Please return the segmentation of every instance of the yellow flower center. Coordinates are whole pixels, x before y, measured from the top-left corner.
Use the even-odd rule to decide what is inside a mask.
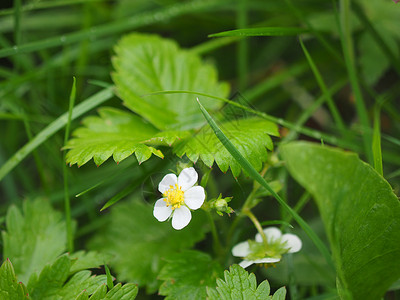
[[[181,207],[181,205],[184,205],[184,193],[181,189],[181,187],[176,184],[175,185],[175,186],[170,185],[169,189],[163,193],[164,198],[164,202],[165,200],[167,206],[171,206],[172,210],[176,209]]]

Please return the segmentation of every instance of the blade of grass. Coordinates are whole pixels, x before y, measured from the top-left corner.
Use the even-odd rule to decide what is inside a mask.
[[[240,29],[221,32],[208,35],[208,37],[223,37],[240,36],[244,37],[259,36],[293,36],[308,32],[309,30],[304,28],[294,27],[260,27],[258,28],[246,28]]]
[[[14,41],[15,45],[19,45],[21,40],[21,16],[21,0],[14,0]]]
[[[238,41],[237,58],[237,68],[239,84],[239,89],[244,91],[247,85],[248,61],[248,43],[247,39],[241,39]],[[238,28],[243,28],[247,27],[247,0],[240,0],[237,4],[237,17],[236,23]]]
[[[329,265],[334,269],[334,265],[330,253],[326,246],[319,238],[307,223],[273,190],[265,180],[254,168],[250,163],[239,151],[230,141],[226,136],[220,129],[216,123],[206,110],[201,104],[197,97],[198,105],[206,120],[214,132],[217,137],[228,151],[249,175],[252,179],[256,181],[272,195],[278,202],[294,219],[301,227],[310,238],[321,253],[324,257]]]
[[[298,118],[297,123],[296,121],[295,126],[302,127],[306,122],[319,107],[326,101],[326,97],[323,95],[318,98],[305,110],[302,113]],[[338,91],[343,88],[346,83],[347,85],[347,79],[345,80],[340,80],[329,89],[329,94],[334,94]],[[293,130],[288,133],[282,140],[282,142],[287,142],[293,140],[298,136],[298,132],[297,132]]]
[[[343,133],[345,132],[345,125],[335,104],[331,94],[327,88],[325,83],[321,75],[310,54],[304,44],[301,38],[300,37],[299,41],[305,55],[312,71],[313,71],[314,75],[321,90],[325,98],[334,120],[340,131]]]
[[[0,58],[21,53],[26,53],[49,48],[70,44],[87,40],[94,40],[100,37],[111,35],[115,35],[117,33],[134,29],[143,26],[161,22],[188,13],[205,9],[215,8],[215,6],[223,2],[219,0],[212,0],[210,1],[194,1],[181,3],[169,6],[163,9],[153,12],[145,13],[122,20],[103,25],[96,26],[88,30],[84,30],[60,36],[50,38],[39,41],[27,43],[19,46],[15,45],[15,46],[3,49],[0,50]]]
[[[340,24],[339,29],[344,57],[347,70],[351,85],[355,98],[357,114],[361,124],[363,132],[362,136],[364,145],[364,150],[367,160],[371,165],[373,164],[372,145],[372,139],[370,131],[369,132],[370,127],[367,110],[364,101],[359,84],[359,82],[355,66],[352,32],[350,26],[350,0],[340,0]]]
[[[370,21],[365,14],[363,10],[360,6],[359,4],[354,1],[352,3],[353,12],[354,11],[358,18],[363,24],[368,31],[375,40],[377,45],[380,47],[383,52],[391,62],[391,66],[396,70],[397,74],[399,74],[400,76],[400,61],[392,51],[389,47],[385,41],[381,36],[376,30]]]
[[[378,103],[375,107],[374,112],[374,119],[373,132],[372,153],[373,151],[374,166],[375,170],[382,176],[383,176],[382,153],[381,146],[380,122],[380,106]]]
[[[66,218],[67,240],[67,248],[70,253],[73,253],[74,249],[73,238],[72,226],[71,207],[69,195],[68,184],[68,173],[67,166],[65,162],[65,157],[66,155],[64,151],[63,160],[63,176],[64,182],[65,212]],[[69,136],[73,109],[75,103],[76,95],[76,79],[77,78],[73,77],[73,82],[70,95],[69,102],[69,106],[68,117],[65,130],[64,141],[64,146],[67,144]]]
[[[68,6],[76,4],[91,2],[99,2],[104,0],[59,0],[57,1],[40,1],[28,3],[22,6],[21,9],[23,11],[29,11],[42,9],[58,7],[63,6]],[[0,16],[9,15],[13,13],[14,9],[10,8],[12,9],[6,9],[0,10]]]
[[[68,118],[68,113],[65,113],[47,126],[40,132],[29,142],[17,151],[0,169],[0,181],[17,165],[29,154],[54,134],[66,125]],[[112,88],[107,88],[88,98],[83,102],[76,106],[73,110],[71,118],[73,120],[79,117],[83,114],[104,102],[109,99],[113,96]]]
[[[300,20],[305,24],[310,31],[310,33],[316,37],[320,42],[332,55],[339,63],[344,64],[344,63],[341,56],[336,49],[334,49],[323,35],[315,29],[309,21],[309,17],[304,15],[303,11],[299,9],[295,6],[291,0],[286,0],[285,2],[294,13],[297,17]]]

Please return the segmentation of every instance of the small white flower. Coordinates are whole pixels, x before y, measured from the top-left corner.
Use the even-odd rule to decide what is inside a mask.
[[[159,221],[162,222],[168,219],[172,216],[172,227],[177,230],[179,230],[187,226],[191,219],[191,210],[195,210],[201,207],[205,199],[205,192],[203,187],[199,186],[194,186],[198,179],[198,175],[194,168],[190,167],[182,170],[178,177],[172,173],[165,175],[159,184],[158,189],[163,195],[163,198],[156,201],[153,212],[154,217]]]
[[[244,258],[244,260],[238,264],[244,268],[245,268],[255,263],[275,263],[280,261],[282,253],[294,253],[300,251],[302,244],[301,240],[296,235],[288,233],[283,235],[279,229],[275,227],[270,227],[263,230],[268,243],[268,247],[265,247],[260,233],[257,233],[255,237],[255,241],[248,241],[242,242],[234,246],[231,253],[235,256]],[[252,250],[257,252],[252,254]]]

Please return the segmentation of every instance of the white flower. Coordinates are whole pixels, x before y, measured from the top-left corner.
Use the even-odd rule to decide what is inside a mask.
[[[245,268],[255,263],[275,263],[280,261],[282,253],[294,253],[300,251],[302,244],[301,240],[296,235],[288,233],[283,235],[279,229],[275,227],[270,227],[262,230],[265,234],[268,244],[267,248],[264,244],[260,233],[257,233],[255,237],[255,241],[248,241],[242,242],[233,247],[232,252],[233,256],[242,257],[245,259],[238,264],[244,268]]]
[[[163,198],[156,201],[153,212],[154,217],[159,221],[162,222],[168,219],[172,216],[172,227],[177,230],[179,230],[187,226],[191,219],[191,210],[195,210],[201,207],[205,199],[205,192],[203,187],[199,186],[194,186],[198,179],[198,175],[194,168],[190,167],[182,170],[178,177],[172,173],[165,175],[159,184],[158,189],[163,195]]]

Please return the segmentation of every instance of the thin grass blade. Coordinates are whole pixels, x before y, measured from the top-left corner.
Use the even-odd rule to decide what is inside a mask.
[[[211,34],[207,37],[218,37],[239,36],[247,37],[256,36],[295,36],[309,31],[308,29],[296,27],[261,27],[257,28],[247,28],[227,31]]]
[[[67,248],[70,253],[74,252],[73,235],[72,225],[71,208],[69,195],[68,180],[68,172],[67,167],[65,163],[63,163],[63,169],[64,191],[64,200],[66,220],[67,242]],[[73,108],[75,103],[76,95],[76,79],[77,78],[73,77],[73,82],[70,95],[69,104],[68,119],[66,125],[65,133],[64,138],[64,146],[66,145],[69,137],[70,127],[72,116]],[[65,162],[65,152],[63,158],[63,162]]]

